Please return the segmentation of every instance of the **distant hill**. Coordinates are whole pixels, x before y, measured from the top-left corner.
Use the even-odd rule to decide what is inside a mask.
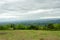
[[[33,20],[26,20],[22,21],[18,20],[20,21],[16,21],[6,22],[0,22],[0,24],[9,24],[7,23],[19,24],[21,24],[19,23],[27,25],[32,24],[36,24],[34,25],[38,24],[42,24],[53,23],[60,23],[60,19],[58,18],[53,18],[49,19],[45,19]]]

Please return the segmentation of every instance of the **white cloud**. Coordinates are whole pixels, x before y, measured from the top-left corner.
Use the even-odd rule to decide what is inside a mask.
[[[0,0],[0,2],[7,2],[5,3],[10,2],[16,2],[20,0]],[[23,1],[25,0],[21,0],[19,1]]]
[[[49,17],[42,17],[39,19],[49,19],[52,18],[50,19],[56,18],[60,18],[60,16],[51,16]]]
[[[54,9],[39,9],[37,10],[29,11],[26,13],[31,14],[36,14],[34,13],[38,14],[36,13],[48,12],[52,11]]]
[[[6,13],[0,14],[0,19],[9,19],[7,20],[11,19],[22,20],[33,20],[38,19],[42,19],[55,18],[60,18],[60,16],[53,16],[53,14],[51,13],[47,13],[50,12],[54,11],[54,9],[37,9],[39,10],[34,10],[23,13],[13,11],[9,11]],[[46,13],[45,14],[45,12],[46,12]],[[52,15],[52,16],[51,17],[51,15]]]
[[[5,19],[10,19],[14,18],[17,19],[22,20],[26,18],[27,20],[32,18],[30,18],[32,14],[33,18],[34,16],[34,14],[43,13],[44,12],[53,11],[50,9],[51,10],[47,9],[46,10],[44,9],[41,9],[37,10],[29,11],[25,13],[13,12],[10,11],[7,13],[0,14],[0,19],[4,18]],[[29,17],[29,18],[28,19],[28,17]]]
[[[8,20],[12,19],[23,20],[29,20],[36,19],[40,19],[53,18],[60,18],[60,9],[59,11],[60,7],[60,1],[56,0],[0,0],[0,19],[7,19]]]

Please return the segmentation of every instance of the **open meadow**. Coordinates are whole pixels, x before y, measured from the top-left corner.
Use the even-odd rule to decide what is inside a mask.
[[[39,30],[0,30],[0,40],[60,40],[60,31],[45,31],[41,30],[43,31]]]

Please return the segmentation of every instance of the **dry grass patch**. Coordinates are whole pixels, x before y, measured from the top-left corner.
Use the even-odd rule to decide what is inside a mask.
[[[6,30],[4,31],[0,31],[1,32],[3,32],[3,35],[0,35],[0,40],[60,40],[60,31],[47,31],[35,30]],[[7,34],[4,34],[5,33]]]

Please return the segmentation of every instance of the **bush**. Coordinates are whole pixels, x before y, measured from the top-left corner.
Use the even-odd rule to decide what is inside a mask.
[[[38,30],[38,26],[32,25],[30,25],[29,29],[34,30]]]
[[[10,28],[7,26],[0,26],[0,30],[8,30]]]
[[[17,24],[15,28],[15,29],[19,30],[23,30],[26,29],[26,26],[21,24]]]
[[[55,24],[49,23],[51,24],[43,25],[29,25],[17,24],[12,24],[0,25],[0,30],[11,30],[11,28],[14,30],[60,30],[60,24]]]
[[[60,24],[54,24],[55,30],[60,30]]]
[[[50,30],[50,29],[54,29],[55,28],[53,24],[48,24],[47,28]]]

